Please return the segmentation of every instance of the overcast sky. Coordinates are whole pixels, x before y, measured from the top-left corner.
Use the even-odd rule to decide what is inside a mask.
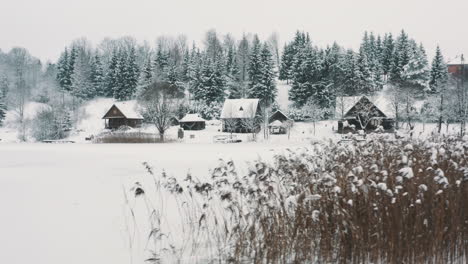
[[[219,33],[232,33],[237,39],[245,32],[257,33],[264,39],[273,32],[279,33],[281,42],[290,40],[297,29],[309,32],[313,41],[321,47],[336,41],[346,48],[358,48],[364,30],[382,34],[386,32],[397,34],[403,28],[416,40],[423,43],[431,56],[436,46],[440,45],[446,58],[453,57],[461,53],[468,55],[468,0],[384,0],[311,0],[307,1],[297,0],[157,0],[0,0],[0,49],[5,52],[16,45],[27,48],[33,55],[42,59],[55,61],[64,47],[74,39],[84,36],[95,45],[106,37],[134,36],[138,41],[148,40],[153,43],[157,36],[164,34],[186,34],[190,40],[200,41],[207,30],[213,28]]]

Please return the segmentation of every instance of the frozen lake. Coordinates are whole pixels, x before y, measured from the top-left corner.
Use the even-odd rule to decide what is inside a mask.
[[[60,263],[130,263],[130,254],[125,241],[127,235],[123,217],[125,208],[122,188],[127,188],[146,172],[141,162],[147,161],[158,171],[164,169],[171,175],[184,178],[189,169],[194,177],[207,177],[209,169],[217,165],[219,158],[232,159],[239,165],[259,157],[270,159],[274,153],[280,152],[287,147],[298,147],[307,144],[298,142],[288,144],[254,143],[228,144],[185,144],[181,143],[165,144],[36,144],[0,144],[0,225],[0,259],[2,263],[45,263],[49,264]],[[141,263],[138,259],[133,256],[134,263]]]

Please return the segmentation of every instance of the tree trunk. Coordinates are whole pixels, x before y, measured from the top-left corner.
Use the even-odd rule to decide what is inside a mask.
[[[159,133],[160,137],[160,141],[163,142],[164,142],[164,132],[160,133],[162,132]]]
[[[443,94],[441,91],[441,97],[439,110],[439,114],[438,129],[438,131],[439,135],[441,132],[442,125],[443,119],[443,113],[442,115],[443,109]]]

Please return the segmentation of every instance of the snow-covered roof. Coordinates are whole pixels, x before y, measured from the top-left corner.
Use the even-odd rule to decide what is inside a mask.
[[[200,114],[188,114],[183,117],[183,118],[178,121],[181,122],[204,122],[207,121],[198,115]]]
[[[458,56],[456,57],[448,60],[447,65],[460,65],[464,64],[466,65],[468,64],[468,60],[467,62],[466,58],[462,64],[461,57],[462,56]]]
[[[254,118],[257,112],[258,102],[259,104],[259,99],[227,99],[224,103],[223,108],[221,114],[221,119],[226,118]]]
[[[114,104],[124,115],[127,119],[143,119],[143,117],[136,109],[136,103],[132,102],[119,102]]]
[[[143,119],[143,117],[136,109],[136,103],[132,101],[127,101],[129,102],[117,102],[113,104],[113,105],[108,111],[105,116],[109,113],[110,109],[114,106],[128,119]]]
[[[346,97],[337,97],[336,102],[337,106],[335,110],[336,111],[335,116],[339,118],[346,114],[363,96],[350,96]],[[381,94],[374,96],[366,96],[372,103],[388,117],[391,118],[395,117],[394,110],[393,112],[391,104],[382,92]]]

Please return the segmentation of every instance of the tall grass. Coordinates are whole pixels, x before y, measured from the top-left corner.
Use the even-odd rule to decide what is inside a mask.
[[[156,239],[150,234],[154,248],[152,261],[156,262],[161,260],[165,251],[157,247],[163,242],[173,249],[172,257],[182,262],[191,256],[207,256],[198,263],[214,262],[255,263],[466,263],[468,250],[468,142],[453,138],[433,139],[425,141],[413,141],[395,140],[387,136],[370,137],[364,142],[339,145],[331,142],[314,144],[310,147],[278,155],[272,164],[258,160],[253,162],[246,173],[240,175],[232,161],[222,162],[219,167],[212,170],[210,180],[205,182],[197,181],[188,176],[183,182],[166,175],[156,175],[147,163],[146,167],[156,186],[150,193],[143,190],[149,186],[140,186],[135,199],[144,199],[148,205],[150,217],[151,227],[161,233],[164,228],[163,218],[172,211],[160,204],[148,202],[149,197],[158,197],[155,201],[172,200],[176,209],[177,229],[183,232],[165,232],[166,237]]]

